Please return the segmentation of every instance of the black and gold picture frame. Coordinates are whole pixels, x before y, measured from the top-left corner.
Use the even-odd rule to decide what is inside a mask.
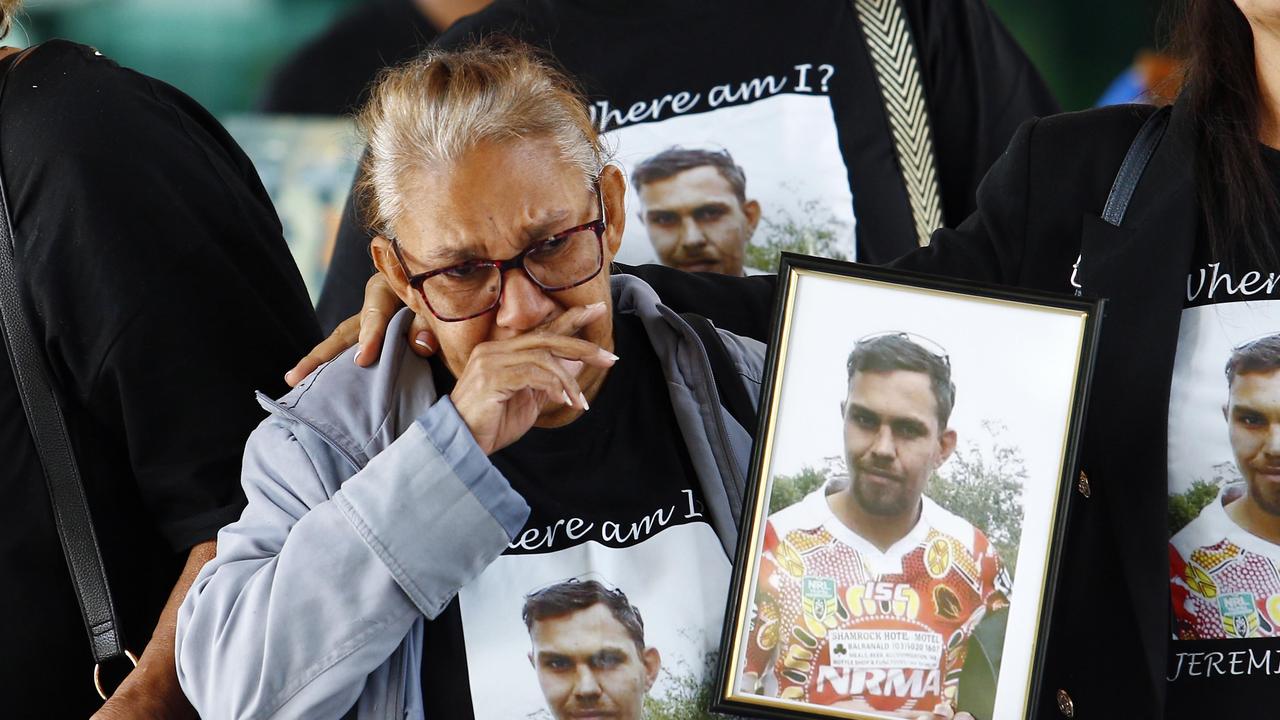
[[[982,720],[1024,718],[1036,692],[1087,389],[1099,329],[1101,301],[983,286],[830,260],[783,254],[775,321],[722,646],[714,710],[757,717],[886,719],[965,711]]]

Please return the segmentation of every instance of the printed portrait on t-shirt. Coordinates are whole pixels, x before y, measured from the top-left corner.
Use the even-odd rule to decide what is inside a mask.
[[[626,203],[629,215],[618,260],[630,264],[654,262],[687,270],[741,275],[776,271],[779,253],[788,251],[854,260],[855,222],[848,172],[840,151],[833,111],[828,96],[794,91],[795,77],[770,77],[765,80],[722,86],[707,92],[683,92],[646,106],[651,109],[630,115],[599,100],[591,109],[629,180]]]
[[[761,204],[746,194],[746,175],[727,151],[672,147],[641,161],[631,172],[631,182],[640,199],[638,215],[646,231],[649,241],[661,264],[683,270],[713,272],[737,276],[760,271],[745,266],[747,249],[761,217]]]
[[[718,539],[685,497],[676,497],[674,502],[637,521],[601,521],[575,518],[544,528],[529,526],[513,544],[517,553],[502,555],[458,594],[474,717],[479,718],[538,718],[546,720],[596,716],[633,720],[649,717],[702,717],[700,703],[713,674],[728,588],[729,565]]]
[[[1004,304],[811,275],[799,276],[774,393],[779,399],[768,434],[764,518],[751,521],[758,541],[732,686],[737,697],[759,697],[855,712],[859,718],[916,717],[944,705],[985,717],[1020,717],[1026,681],[1016,675],[1031,663],[1030,645],[1007,649],[1004,638],[1034,638],[1056,500],[1062,477],[1063,442],[1077,363],[1078,316],[1039,313],[1013,303]],[[866,313],[833,312],[832,308],[864,308]]]
[[[559,720],[571,719],[593,714],[629,720],[637,720],[643,716],[644,699],[656,680],[661,666],[661,652],[646,642],[644,621],[638,607],[632,604],[624,591],[594,578],[570,578],[530,592],[525,597],[522,618],[528,630],[531,647],[529,659],[545,698],[548,710]]]
[[[1215,640],[1280,637],[1280,303],[1264,302],[1220,302],[1187,308],[1183,314],[1170,399],[1168,469],[1169,484],[1170,582],[1177,640]]]

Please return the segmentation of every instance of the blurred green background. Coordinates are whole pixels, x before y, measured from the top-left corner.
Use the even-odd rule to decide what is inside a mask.
[[[325,26],[337,13],[361,0],[214,0],[208,3],[183,0],[31,0],[26,5],[9,43],[24,44],[52,37],[64,37],[93,45],[122,64],[167,81],[187,92],[219,116],[250,110],[272,68],[296,46]],[[1165,0],[987,0],[1033,59],[1065,110],[1091,107],[1112,79],[1129,66],[1139,48],[1154,46],[1156,20]]]
[[[1175,11],[1182,4],[1174,0],[987,0],[1033,61],[1065,110],[1078,110],[1092,107],[1112,80],[1132,64],[1139,49],[1156,49],[1163,40],[1157,32],[1164,14]],[[935,2],[947,2],[951,0],[931,0]]]

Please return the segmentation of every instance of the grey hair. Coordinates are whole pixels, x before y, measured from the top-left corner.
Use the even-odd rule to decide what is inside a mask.
[[[356,124],[368,148],[360,166],[356,190],[372,229],[387,236],[406,210],[406,180],[417,171],[449,167],[477,145],[543,136],[556,143],[564,160],[581,171],[588,190],[607,162],[607,153],[593,123],[584,98],[573,82],[533,48],[510,39],[491,39],[461,50],[429,50],[405,64],[382,72]]]

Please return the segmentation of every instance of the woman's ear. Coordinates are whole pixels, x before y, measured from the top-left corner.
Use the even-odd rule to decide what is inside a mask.
[[[613,164],[607,164],[601,172],[598,184],[602,198],[607,225],[604,237],[604,243],[607,255],[606,262],[610,262],[617,253],[621,245],[626,219],[625,207],[626,179],[620,168]]]
[[[389,240],[380,235],[373,238],[370,245],[371,255],[375,266],[379,272],[385,279],[402,303],[416,311],[416,294],[409,285],[407,276]]]

